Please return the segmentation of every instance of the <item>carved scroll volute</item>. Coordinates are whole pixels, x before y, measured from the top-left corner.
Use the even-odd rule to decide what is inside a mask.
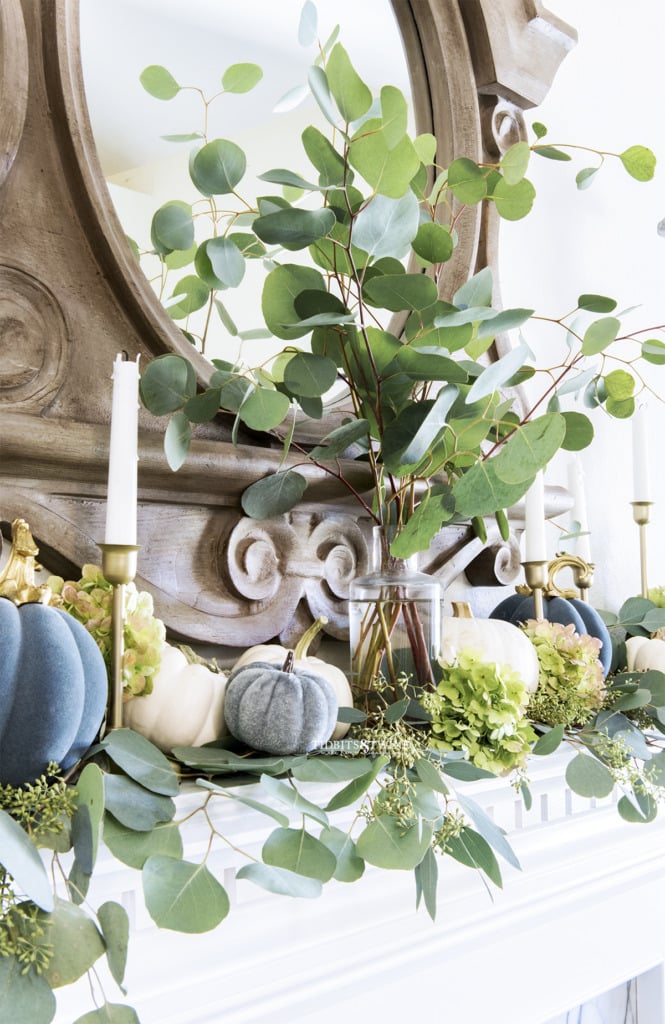
[[[27,108],[28,80],[27,38],[20,0],[2,0],[0,7],[0,188],[11,169],[21,137]]]

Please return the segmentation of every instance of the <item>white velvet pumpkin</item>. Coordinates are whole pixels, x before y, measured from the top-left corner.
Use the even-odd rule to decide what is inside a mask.
[[[665,673],[665,640],[657,637],[652,638],[636,636],[627,639],[625,643],[627,658],[627,667],[629,671],[638,671],[657,670]]]
[[[530,692],[534,692],[538,686],[539,664],[535,647],[519,627],[505,621],[472,617],[468,604],[460,602],[452,604],[456,615],[442,617],[441,661],[446,664],[452,663],[462,648],[477,649],[487,661],[510,665],[521,677]]]
[[[213,671],[204,664],[189,661],[180,648],[167,644],[164,649],[160,668],[154,679],[152,693],[135,697],[123,704],[123,724],[140,733],[166,753],[176,746],[198,746],[216,740],[227,734],[224,718],[224,694],[227,680],[225,674]]]
[[[321,676],[332,684],[337,698],[338,707],[353,707],[353,697],[347,677],[340,668],[307,653],[309,645],[327,619],[322,616],[317,619],[302,636],[294,650],[294,668]],[[234,671],[241,667],[257,662],[262,662],[282,667],[290,650],[280,645],[270,644],[254,646],[245,651],[234,664]],[[350,724],[338,722],[330,739],[335,740],[343,738],[350,728]]]

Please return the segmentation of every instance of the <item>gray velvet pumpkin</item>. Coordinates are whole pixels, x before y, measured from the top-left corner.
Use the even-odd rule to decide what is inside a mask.
[[[229,733],[254,749],[272,754],[283,755],[305,753],[320,746],[330,739],[335,728],[338,710],[338,702],[334,687],[327,679],[300,668],[294,669],[287,664],[282,668],[263,662],[255,662],[239,668],[230,675],[225,691],[224,714]]]

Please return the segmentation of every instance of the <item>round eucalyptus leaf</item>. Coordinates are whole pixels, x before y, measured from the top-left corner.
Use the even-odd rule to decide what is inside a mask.
[[[188,400],[184,407],[183,411],[187,420],[196,423],[202,423],[211,421],[219,410],[221,402],[221,387],[210,387]]]
[[[317,898],[321,895],[322,883],[316,879],[303,876],[286,869],[280,867],[254,863],[243,865],[236,874],[237,879],[246,879],[256,884],[267,891],[280,895],[305,898]]]
[[[500,163],[502,173],[507,184],[512,185],[516,185],[524,178],[528,165],[531,151],[528,143],[524,141],[520,141],[511,146],[502,157]]]
[[[46,978],[32,970],[24,972],[24,965],[17,960],[15,956],[0,956],[0,1020],[5,1024],[50,1024],[56,1012],[56,999]]]
[[[391,149],[383,130],[383,124],[378,118],[363,123],[350,144],[348,160],[377,194],[398,200],[411,192],[411,183],[420,168],[420,158],[410,138],[406,135]]]
[[[628,399],[634,396],[635,388],[635,379],[632,374],[625,370],[617,369],[605,375],[604,379],[608,396],[616,400],[621,401]]]
[[[335,149],[329,140],[318,128],[310,125],[303,130],[302,137],[303,145],[308,158],[319,173],[321,186],[343,186],[347,178],[347,169],[343,157]]]
[[[179,792],[179,776],[169,761],[160,750],[142,736],[129,728],[111,730],[101,744],[111,759],[128,775],[147,789],[155,793],[168,796],[176,796]]]
[[[215,139],[205,145],[194,154],[190,163],[190,176],[196,188],[205,196],[231,194],[244,175],[246,168],[246,158],[243,150],[231,140]]]
[[[164,67],[160,65],[150,65],[141,72],[139,79],[143,87],[149,94],[158,99],[163,100],[170,100],[180,91],[181,87],[169,71]]]
[[[120,774],[106,773],[104,783],[106,808],[120,823],[137,831],[149,831],[159,824],[170,820],[174,817],[175,807],[173,800],[169,797],[150,792],[134,781]]]
[[[104,1002],[104,1005],[80,1017],[73,1024],[140,1024],[138,1016],[136,1012],[132,1007],[121,1004],[115,1004]]]
[[[173,320],[184,319],[201,308],[208,302],[210,295],[210,287],[196,275],[186,275],[176,285],[173,290],[172,299],[166,308],[169,315]]]
[[[394,199],[378,194],[361,210],[355,221],[352,241],[370,256],[379,257],[388,256],[400,258],[407,254],[419,228],[419,206],[415,195],[410,192],[398,199]]]
[[[641,350],[642,358],[647,362],[657,365],[665,365],[665,343],[659,339],[648,339],[642,343]]]
[[[105,951],[105,946],[100,933],[93,921],[84,910],[66,900],[58,899],[52,913],[40,920],[46,927],[44,941],[53,947],[53,955],[44,973],[50,985],[55,988],[72,983],[86,973]]]
[[[328,294],[323,276],[316,269],[290,264],[284,264],[273,269],[268,275],[265,281],[262,294],[262,312],[267,326],[275,336],[284,340],[292,340],[309,333],[310,328],[299,326],[302,318],[295,304],[302,292],[313,290]]]
[[[561,445],[562,448],[569,451],[579,451],[589,446],[592,442],[594,435],[594,429],[592,424],[588,417],[581,413],[570,411],[562,413],[565,423],[565,435]]]
[[[365,863],[357,854],[355,843],[349,834],[335,827],[331,827],[322,829],[319,839],[333,854],[336,859],[336,865],[333,877],[338,881],[350,883],[357,881],[363,875],[365,868]]]
[[[321,67],[315,65],[311,67],[308,73],[308,82],[311,92],[326,120],[334,127],[338,127],[339,119],[332,97],[326,73]]]
[[[422,274],[416,274],[383,275],[371,278],[366,284],[363,291],[366,300],[369,304],[392,311],[413,310],[423,310],[429,306],[437,300],[438,294],[436,285],[432,279]]]
[[[249,92],[261,81],[263,74],[261,67],[253,63],[237,63],[228,67],[222,76],[221,82],[224,89],[227,92],[239,94]]]
[[[492,196],[497,211],[504,220],[514,221],[524,218],[531,210],[536,195],[535,190],[531,182],[525,179],[513,185],[508,183],[503,177],[493,184]]]
[[[155,854],[146,861],[142,871],[144,896],[147,910],[158,927],[186,933],[202,933],[214,929],[228,914],[230,907],[228,896],[224,888],[211,873],[206,866]]]
[[[92,863],[96,860],[104,813],[104,775],[95,763],[91,762],[85,766],[76,783],[76,802],[78,807],[85,806],[88,811],[91,826],[92,844]]]
[[[310,46],[315,43],[317,37],[318,23],[318,15],[316,5],[310,0],[305,0],[301,11],[298,28],[298,41],[301,46],[305,47]]]
[[[330,389],[337,379],[337,368],[335,362],[327,357],[305,352],[298,352],[288,362],[284,371],[284,383],[291,393],[299,397],[319,397],[323,395]]]
[[[239,286],[244,277],[246,266],[244,257],[233,241],[223,236],[206,240],[199,245],[195,259],[195,266],[197,273],[209,288],[214,289]]]
[[[264,242],[270,245],[279,245],[290,251],[303,249],[327,235],[336,223],[335,215],[331,209],[309,210],[297,208],[288,208],[257,218],[253,223],[253,228],[257,236]]]
[[[183,203],[173,201],[165,204],[156,211],[152,219],[151,230],[151,241],[153,246],[158,253],[167,254],[174,250],[189,250],[194,242],[194,225],[190,207]]]
[[[273,474],[256,481],[243,492],[241,499],[242,508],[250,518],[259,519],[267,519],[291,510],[298,503],[305,491],[307,484],[306,479],[300,474],[294,471],[286,471]]]
[[[428,264],[437,264],[446,262],[451,258],[454,248],[454,241],[449,228],[442,224],[428,221],[420,225],[416,236],[412,243],[412,247],[418,256]]]
[[[368,824],[358,838],[356,845],[357,854],[368,863],[384,869],[412,870],[420,863],[430,845],[432,837],[432,826],[428,823],[420,821],[406,829],[394,816],[380,815]]]
[[[609,769],[594,757],[579,753],[569,762],[566,771],[566,780],[571,790],[581,796],[589,798],[601,798],[609,795],[614,787],[615,781]]]
[[[578,297],[578,308],[591,312],[598,313],[611,313],[616,307],[616,300],[610,297],[593,294],[583,294]]]
[[[174,412],[182,407],[196,392],[196,378],[194,369],[188,361],[178,355],[168,354],[152,360],[141,374],[140,383],[141,399],[147,409],[155,415],[159,416]]]
[[[158,854],[173,858],[181,858],[183,850],[182,840],[177,825],[172,822],[159,824],[149,832],[139,833],[122,825],[111,816],[107,816],[104,821],[103,838],[114,857],[123,863],[140,870],[149,857]]]
[[[251,429],[259,431],[268,431],[273,429],[281,423],[288,412],[290,405],[290,399],[281,392],[265,387],[255,387],[247,396],[238,410],[238,414],[241,420]]]
[[[272,832],[263,844],[262,859],[268,865],[280,867],[322,882],[327,882],[333,876],[336,866],[336,858],[329,848],[307,832],[304,828],[299,829],[283,828],[279,827]]]
[[[630,175],[638,181],[648,181],[652,179],[655,171],[656,159],[652,151],[644,146],[635,145],[630,147],[620,154],[620,158],[623,165]]]
[[[616,338],[619,332],[621,325],[620,321],[614,317],[606,317],[595,321],[586,329],[584,336],[581,350],[583,355],[587,356],[597,354],[605,350]]]
[[[452,161],[448,169],[448,186],[458,200],[466,205],[473,205],[483,200],[487,193],[487,184],[486,175],[475,162],[467,158],[459,158]]]

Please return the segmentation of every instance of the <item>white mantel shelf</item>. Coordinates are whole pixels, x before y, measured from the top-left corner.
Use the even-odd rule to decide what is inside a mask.
[[[462,787],[506,829],[523,871],[501,862],[505,888],[488,893],[477,874],[447,859],[440,860],[439,901],[435,924],[422,909],[416,913],[413,873],[370,870],[355,884],[330,883],[317,901],[273,896],[233,876],[245,859],[220,845],[208,864],[226,887],[233,903],[229,917],[213,932],[196,937],[155,929],[144,908],[139,874],[102,854],[92,902],[120,899],[132,917],[126,1001],[109,979],[106,989],[108,1001],[133,1004],[143,1024],[245,1024],[249,1022],[328,1024],[342,1020],[424,1020],[458,1024],[543,1024],[553,1017],[665,962],[665,810],[650,826],[624,823],[610,798],[598,806],[572,795],[563,782],[566,754],[533,760],[529,772],[534,805],[528,813],[506,780],[478,782]],[[221,831],[236,845],[255,854],[271,827],[264,816],[220,799],[213,808]],[[92,1007],[86,980],[59,991],[56,1024],[69,1024]],[[647,1007],[640,1004],[640,1024],[664,1024],[662,986],[652,979]],[[209,832],[193,820],[184,830],[187,859],[201,860]],[[178,815],[201,802],[200,791],[180,795]],[[334,819],[342,827],[349,811]]]

